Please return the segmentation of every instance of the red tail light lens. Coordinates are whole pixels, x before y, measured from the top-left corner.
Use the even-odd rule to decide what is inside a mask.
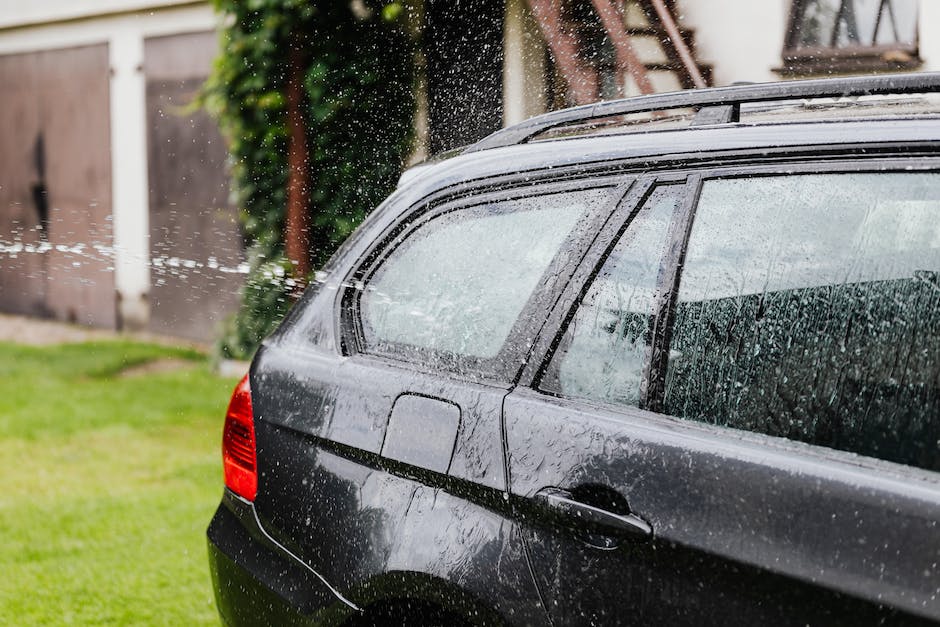
[[[256,446],[251,398],[248,374],[235,387],[226,415],[222,446],[225,485],[236,494],[250,501],[254,500],[257,494],[257,469]]]

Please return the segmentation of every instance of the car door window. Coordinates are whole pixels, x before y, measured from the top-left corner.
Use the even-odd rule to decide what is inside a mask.
[[[429,353],[446,354],[477,359],[492,359],[499,353],[523,309],[554,258],[581,218],[608,196],[609,188],[574,191],[488,203],[432,215],[407,235],[368,278],[358,302],[364,350],[426,359]]]
[[[685,189],[685,185],[662,185],[654,189],[613,249],[579,305],[540,384],[543,391],[577,398],[634,405],[638,405],[649,341],[660,262],[672,217]]]
[[[664,400],[666,414],[765,433],[940,471],[940,218],[940,174],[926,171],[795,175],[705,180],[688,243],[676,306]]]

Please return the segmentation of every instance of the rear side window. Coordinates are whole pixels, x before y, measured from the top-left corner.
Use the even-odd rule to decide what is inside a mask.
[[[433,352],[484,360],[496,357],[553,259],[590,209],[600,203],[609,193],[605,188],[494,202],[432,215],[405,236],[366,281],[358,303],[364,350],[411,354],[416,360]]]
[[[685,185],[665,185],[655,188],[620,238],[588,290],[570,322],[540,383],[541,390],[560,395],[635,406],[639,404],[655,306],[660,261],[673,215],[685,189]]]
[[[672,415],[779,436],[940,471],[940,174],[884,172],[795,175],[705,181],[687,247],[674,319],[664,402],[665,412]]]

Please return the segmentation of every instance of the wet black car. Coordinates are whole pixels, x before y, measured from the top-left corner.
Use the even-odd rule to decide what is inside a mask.
[[[223,437],[227,488],[207,533],[219,613],[229,624],[802,625],[931,623],[940,620],[940,118],[931,93],[940,90],[940,75],[914,74],[723,88],[637,98],[556,112],[499,132],[449,159],[414,169],[337,254],[258,354],[232,400]]]

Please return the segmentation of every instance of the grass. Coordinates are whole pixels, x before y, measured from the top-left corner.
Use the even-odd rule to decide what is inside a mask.
[[[221,495],[220,435],[225,406],[235,381],[211,375],[205,357],[193,351],[117,341],[35,348],[0,342],[0,624],[33,625],[62,624],[139,624],[176,625],[217,624],[206,556],[205,530]],[[121,376],[127,368],[160,359],[183,360],[181,369]]]

